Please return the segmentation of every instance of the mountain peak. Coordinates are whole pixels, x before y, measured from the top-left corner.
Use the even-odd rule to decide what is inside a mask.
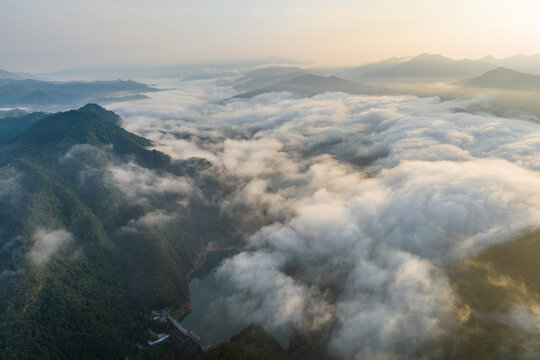
[[[96,146],[112,145],[118,154],[139,154],[152,143],[148,140],[128,132],[117,125],[113,120],[120,119],[118,115],[95,104],[89,104],[77,110],[56,113],[40,120],[25,130],[11,141],[11,148],[16,153],[24,153],[39,157],[53,157],[68,150],[72,146],[78,144],[88,144]]]
[[[452,60],[442,55],[438,54],[422,53],[411,59],[411,61],[418,60]]]
[[[478,61],[490,63],[496,62],[499,60],[495,58],[495,57],[491,55],[487,55],[487,56],[480,58]]]
[[[94,103],[89,103],[78,109],[78,111],[89,112],[95,113],[97,115],[113,123],[118,125],[121,121],[121,117],[115,113],[109,110],[107,110],[99,105]]]
[[[498,74],[498,75],[505,74],[513,75],[518,74],[522,74],[522,73],[512,70],[502,66],[498,67],[497,68],[487,72],[481,76],[489,75],[493,75]]]
[[[499,89],[521,91],[540,91],[540,76],[519,72],[503,67],[498,67],[479,76],[460,81],[456,84],[472,87],[494,89]]]
[[[79,110],[86,111],[84,110],[97,111],[109,111],[107,110],[101,106],[95,103],[87,103],[87,104],[83,106],[78,109]],[[110,110],[109,112],[111,112]]]

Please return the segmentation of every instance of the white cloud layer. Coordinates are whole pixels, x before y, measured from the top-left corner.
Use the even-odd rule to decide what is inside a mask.
[[[28,253],[29,259],[36,265],[42,265],[49,261],[51,257],[55,254],[64,246],[73,240],[73,235],[69,232],[63,229],[50,230],[42,229],[38,229],[33,235],[34,244]]]
[[[128,233],[135,233],[139,231],[139,229],[144,228],[156,227],[163,226],[172,221],[176,216],[169,214],[162,210],[154,210],[144,215],[137,219],[130,220],[127,225],[123,226],[121,230]]]
[[[21,186],[20,182],[22,177],[22,173],[18,170],[10,166],[5,166],[0,168],[0,200],[8,200],[10,203],[15,204],[17,199],[21,192]]]
[[[140,166],[133,162],[117,164],[110,163],[108,169],[111,174],[111,181],[117,187],[127,196],[132,199],[136,200],[146,195],[159,194],[185,194],[190,192],[192,188],[189,182],[186,178],[167,174],[161,175],[149,169]]]
[[[467,106],[465,102],[440,102],[437,98],[351,96],[339,93],[324,94],[308,99],[299,99],[286,94],[265,94],[250,100],[219,102],[215,100],[226,91],[213,88],[211,82],[190,82],[176,90],[141,102],[115,105],[114,109],[123,115],[128,129],[151,137],[160,149],[179,159],[195,156],[208,157],[223,174],[237,178],[239,186],[234,196],[221,203],[225,212],[238,201],[246,205],[246,213],[261,212],[272,221],[248,236],[249,250],[229,259],[219,270],[218,275],[235,290],[233,295],[219,300],[226,304],[225,309],[249,322],[254,321],[271,328],[292,324],[310,329],[337,320],[337,328],[331,340],[332,351],[343,358],[403,358],[449,329],[456,303],[443,267],[453,262],[469,257],[494,244],[507,241],[520,232],[540,223],[540,126],[534,123],[452,111]],[[201,87],[196,96],[189,96],[195,86]],[[122,180],[122,171],[115,178]]]

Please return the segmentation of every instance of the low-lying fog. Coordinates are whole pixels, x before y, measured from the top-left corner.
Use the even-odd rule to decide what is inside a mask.
[[[328,93],[309,98],[299,98],[286,93],[269,93],[247,100],[225,100],[236,94],[232,87],[216,86],[216,80],[198,81],[170,81],[163,85],[171,90],[147,94],[150,99],[117,103],[107,106],[123,117],[126,129],[154,140],[157,148],[177,159],[204,157],[213,163],[216,176],[237,180],[237,190],[220,204],[222,211],[232,213],[244,231],[243,240],[250,249],[227,260],[217,271],[217,276],[235,292],[215,300],[215,311],[226,311],[243,323],[256,322],[271,331],[292,325],[299,330],[331,329],[331,348],[344,359],[409,353],[448,331],[459,321],[461,313],[444,268],[459,260],[467,258],[492,245],[510,240],[523,231],[540,224],[540,125],[532,122],[455,111],[481,103],[482,99],[442,102],[437,98],[419,98],[412,96],[354,96],[341,93]]]

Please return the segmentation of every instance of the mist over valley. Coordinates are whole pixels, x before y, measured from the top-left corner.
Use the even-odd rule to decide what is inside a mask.
[[[536,359],[540,357],[540,73],[538,6],[534,1],[372,2],[301,0],[293,2],[229,1],[26,1],[5,0],[0,9],[0,129],[0,359],[277,360]]]

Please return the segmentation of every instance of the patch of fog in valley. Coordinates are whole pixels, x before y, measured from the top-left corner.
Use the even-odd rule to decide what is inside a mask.
[[[231,290],[215,298],[208,308],[209,316],[221,320],[224,312],[244,326],[254,321],[272,332],[287,327],[303,330],[332,329],[330,347],[342,358],[382,358],[407,356],[450,330],[458,321],[460,309],[444,268],[448,265],[472,256],[493,245],[507,241],[517,234],[540,224],[540,125],[531,122],[454,111],[478,100],[440,102],[439,98],[420,98],[409,96],[354,96],[341,93],[328,93],[309,98],[298,98],[286,93],[269,93],[247,100],[226,100],[235,94],[232,88],[216,85],[216,80],[167,82],[169,90],[149,94],[150,99],[112,104],[108,108],[122,115],[125,129],[154,140],[156,149],[166,152],[174,159],[207,158],[213,165],[213,175],[233,185],[232,193],[218,200],[221,211],[237,219],[248,251],[243,251],[223,262],[214,275]]]

